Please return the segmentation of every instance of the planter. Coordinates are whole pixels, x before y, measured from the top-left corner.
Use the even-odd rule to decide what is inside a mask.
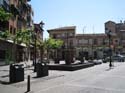
[[[19,65],[11,64],[10,66],[10,70],[9,75],[10,83],[14,83],[22,81],[24,81],[24,70],[23,65]]]
[[[48,76],[48,65],[47,65],[44,63],[37,63],[36,66],[37,77],[41,77]]]
[[[55,64],[59,64],[59,60],[60,62],[59,58],[55,58]]]

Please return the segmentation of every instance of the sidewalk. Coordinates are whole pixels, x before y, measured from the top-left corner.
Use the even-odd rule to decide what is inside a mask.
[[[0,93],[24,93],[22,90],[13,86],[8,85],[4,85],[0,84]]]
[[[49,72],[49,76],[40,78],[35,78],[36,74],[36,73],[33,72],[33,67],[27,68],[25,68],[25,80],[22,82],[12,84],[8,85],[1,85],[0,83],[0,92],[3,93],[8,93],[9,90],[10,92],[11,93],[19,93],[17,92],[22,93],[26,92],[27,84],[27,75],[30,75],[31,77],[31,89],[32,93],[125,93],[125,63],[114,63],[115,67],[113,69],[109,69],[109,64],[107,63],[99,65],[98,65],[88,68],[75,71],[72,72],[68,71],[54,71],[50,70]],[[8,66],[0,67],[0,80],[8,80]],[[3,76],[5,77],[2,77]]]
[[[23,93],[27,91],[27,77],[29,74],[31,78],[30,82],[31,80],[31,84],[36,84],[40,82],[44,82],[48,80],[54,79],[62,76],[67,73],[68,73],[70,72],[65,72],[61,71],[63,73],[60,73],[60,71],[53,71],[49,71],[49,76],[44,77],[40,78],[36,78],[36,73],[34,73],[33,69],[35,68],[31,65],[33,64],[29,62],[30,63],[25,64],[25,62],[20,63],[23,64],[24,64],[25,75],[24,78],[25,78],[24,81],[16,83],[10,84],[9,83],[9,65],[1,66],[0,67],[0,93],[2,92],[3,93],[8,93],[9,90],[11,92],[9,93]],[[33,92],[34,91],[30,92],[33,93]],[[21,89],[21,92],[20,91]]]

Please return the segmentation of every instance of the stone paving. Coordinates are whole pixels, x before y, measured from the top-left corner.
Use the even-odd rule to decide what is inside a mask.
[[[1,91],[1,87],[6,86],[3,88],[8,87],[12,87],[7,89],[10,90],[14,91],[14,90],[18,91],[19,90],[21,91],[18,93],[23,93],[26,92],[27,84],[27,75],[30,75],[31,77],[31,92],[34,93],[125,93],[125,63],[117,63],[119,62],[113,64],[116,66],[112,69],[109,69],[108,63],[103,64],[94,66],[89,68],[79,70],[75,71],[54,71],[50,70],[49,72],[49,76],[44,77],[40,78],[34,78],[36,77],[36,73],[33,72],[33,67],[27,68],[25,68],[25,80],[22,82],[6,85],[4,85],[0,84],[0,91]],[[4,66],[0,67],[0,81],[6,81],[10,80],[8,78],[9,71],[8,66]],[[13,93],[17,93],[19,92],[11,92]],[[1,93],[5,93],[7,92],[0,92]]]

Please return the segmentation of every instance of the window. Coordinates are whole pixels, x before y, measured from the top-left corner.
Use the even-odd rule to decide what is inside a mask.
[[[83,43],[82,42],[81,38],[79,41],[78,39],[79,44]]]
[[[57,37],[60,38],[60,35],[58,33]]]
[[[115,40],[116,44],[118,41],[119,40]]]
[[[93,44],[97,44],[97,39],[94,39],[93,42]]]
[[[68,37],[69,35],[69,33],[65,33],[65,37]]]
[[[105,31],[109,29],[107,28],[105,28]]]
[[[65,34],[63,32],[62,37],[65,37]]]
[[[88,44],[88,40],[86,39],[82,39],[82,43],[84,44]]]
[[[70,46],[73,46],[73,40],[70,40]]]
[[[103,45],[107,44],[106,43],[105,39],[103,39],[102,44]]]
[[[73,36],[73,33],[70,33],[69,36]]]
[[[0,59],[5,59],[5,50],[0,50]]]
[[[10,34],[12,34],[12,30],[13,30],[11,26],[10,28]]]
[[[93,42],[93,40],[91,39],[89,39],[89,44],[92,44]]]
[[[57,38],[57,35],[55,34],[53,34],[53,38]]]

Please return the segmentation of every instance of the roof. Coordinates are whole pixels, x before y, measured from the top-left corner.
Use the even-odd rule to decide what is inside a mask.
[[[110,23],[112,23],[117,24],[115,22],[108,20],[110,21],[105,22],[105,24]]]
[[[76,26],[64,26],[66,27],[62,27],[51,29],[47,30],[49,33],[49,31],[62,30],[70,30],[74,29],[72,30],[76,29]]]
[[[87,37],[100,36],[106,36],[106,34],[104,33],[98,33],[96,34],[76,34],[76,37],[84,36]]]

